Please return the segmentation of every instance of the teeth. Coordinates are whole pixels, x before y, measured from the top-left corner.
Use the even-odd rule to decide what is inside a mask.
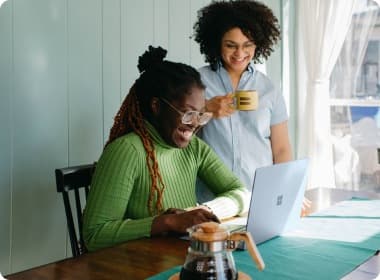
[[[188,130],[184,130],[183,132],[183,136],[188,139],[190,139],[192,137],[193,133],[192,131]]]

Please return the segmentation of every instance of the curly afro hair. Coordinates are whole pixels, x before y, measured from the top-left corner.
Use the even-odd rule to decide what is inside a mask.
[[[215,70],[217,64],[221,57],[221,41],[224,34],[233,28],[239,27],[244,35],[253,41],[257,47],[253,59],[253,63],[262,62],[262,59],[267,59],[273,51],[273,47],[280,38],[280,30],[278,20],[274,15],[271,9],[259,2],[246,0],[238,0],[236,1],[225,1],[213,2],[198,11],[197,21],[194,25],[194,31],[195,41],[199,43],[201,53],[205,55],[206,62],[210,63],[211,67]]]

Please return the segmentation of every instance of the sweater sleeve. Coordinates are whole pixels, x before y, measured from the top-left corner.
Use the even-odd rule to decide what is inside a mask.
[[[133,189],[135,180],[139,169],[139,157],[135,148],[130,144],[121,140],[110,144],[104,151],[97,164],[92,183],[84,214],[83,235],[86,246],[89,251],[111,246],[128,240],[151,236],[150,233],[153,217],[149,217],[138,219],[128,219],[125,215]],[[137,160],[124,160],[129,158],[134,158]]]
[[[209,189],[216,195],[216,198],[203,204],[207,206],[217,215],[219,219],[224,219],[245,213],[248,209],[250,200],[250,194],[244,185],[232,171],[226,166],[212,149],[204,142],[201,139],[197,138],[196,153],[198,157],[199,163],[198,175],[204,183],[208,185]]]

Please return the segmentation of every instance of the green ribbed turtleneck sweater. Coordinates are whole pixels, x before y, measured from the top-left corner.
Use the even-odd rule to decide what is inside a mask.
[[[104,247],[108,247],[129,240],[150,236],[151,226],[154,216],[150,215],[147,205],[151,185],[151,181],[146,162],[146,153],[141,140],[135,133],[130,133],[115,140],[105,148],[97,164],[84,214],[83,235],[88,250],[92,251]],[[153,142],[159,169],[165,185],[163,200],[163,205],[165,209],[172,207],[182,209],[196,205],[195,185],[197,175],[201,178],[218,197],[207,204],[219,218],[237,215],[248,208],[247,192],[244,186],[239,180],[221,161],[208,145],[195,135],[187,147],[182,149],[172,147],[166,144],[155,129],[150,124],[146,123]]]

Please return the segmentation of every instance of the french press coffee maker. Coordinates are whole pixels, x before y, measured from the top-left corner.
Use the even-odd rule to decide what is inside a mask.
[[[207,222],[192,227],[188,230],[191,242],[185,262],[178,277],[171,278],[169,279],[190,280],[240,280],[251,279],[249,276],[237,270],[233,257],[232,252],[236,248],[240,241],[244,241],[249,252],[256,264],[259,270],[263,270],[265,266],[264,262],[249,232],[235,232],[230,234],[225,228],[214,222]]]

